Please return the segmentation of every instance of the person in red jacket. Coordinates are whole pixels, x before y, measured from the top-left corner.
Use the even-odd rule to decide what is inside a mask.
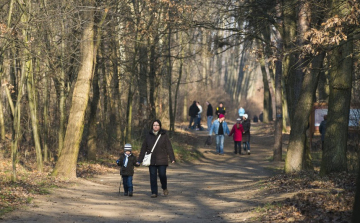
[[[237,148],[239,148],[239,153],[241,156],[241,145],[242,139],[243,127],[241,123],[241,119],[239,117],[237,120],[237,123],[233,126],[231,131],[230,132],[229,136],[233,135],[234,145],[234,153],[237,154]]]

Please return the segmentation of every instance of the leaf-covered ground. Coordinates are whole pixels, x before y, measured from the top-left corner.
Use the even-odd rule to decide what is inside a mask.
[[[354,201],[356,176],[355,174],[343,173],[333,174],[326,177],[320,177],[317,172],[301,172],[303,173],[290,175],[280,174],[268,179],[260,186],[265,189],[261,192],[265,194],[280,195],[294,193],[296,194],[281,201],[275,201],[262,207],[258,208],[260,215],[259,219],[263,222],[347,222],[351,222],[352,209]]]

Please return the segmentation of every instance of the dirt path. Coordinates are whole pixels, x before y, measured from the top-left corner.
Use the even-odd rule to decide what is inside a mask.
[[[22,210],[15,211],[7,215],[0,221],[11,222],[152,222],[249,222],[249,218],[254,215],[251,210],[266,202],[254,185],[261,179],[271,176],[274,172],[271,167],[275,164],[266,160],[272,155],[273,138],[269,136],[256,134],[256,129],[262,128],[253,123],[253,130],[251,148],[251,155],[234,155],[233,150],[233,142],[231,137],[226,137],[225,144],[225,156],[215,155],[215,145],[204,148],[203,144],[208,131],[192,131],[198,135],[200,150],[205,156],[201,160],[190,164],[177,163],[168,167],[168,187],[170,194],[166,197],[150,198],[150,191],[148,169],[144,167],[136,169],[134,180],[134,197],[119,196],[118,191],[120,177],[118,172],[97,177],[92,181],[80,179],[74,187],[56,189],[50,195],[38,197],[29,207]]]

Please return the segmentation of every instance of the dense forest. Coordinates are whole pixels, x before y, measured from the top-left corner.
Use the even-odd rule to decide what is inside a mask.
[[[175,123],[188,122],[188,108],[193,100],[212,102],[214,107],[221,100],[235,113],[239,105],[246,107],[254,115],[263,112],[263,122],[274,122],[275,129],[274,161],[282,160],[283,149],[281,141],[283,132],[291,129],[284,170],[287,174],[312,169],[308,137],[309,119],[315,102],[328,104],[328,118],[320,174],[348,171],[348,128],[350,108],[360,108],[360,65],[359,60],[360,40],[360,6],[357,0],[199,0],[195,1],[149,0],[116,1],[110,0],[63,0],[57,1],[39,0],[3,0],[0,4],[0,155],[12,158],[12,179],[16,182],[16,168],[20,157],[33,152],[36,156],[37,170],[42,171],[45,162],[54,161],[55,165],[52,175],[72,178],[76,177],[76,166],[80,152],[89,160],[97,160],[97,155],[111,148],[140,139],[153,119],[159,118],[165,122],[168,131],[175,132]],[[360,210],[360,188],[358,186],[354,210]],[[352,130],[359,136],[359,121]],[[355,149],[359,153],[359,143]]]

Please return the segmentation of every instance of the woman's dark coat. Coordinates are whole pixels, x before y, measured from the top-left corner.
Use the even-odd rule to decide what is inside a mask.
[[[137,160],[136,155],[135,157],[132,153],[128,158],[128,162],[127,167],[124,167],[125,155],[126,154],[121,154],[121,155],[119,159],[119,163],[118,161],[117,165],[120,166],[120,175],[127,176],[133,176],[134,174],[134,166],[138,166],[136,164]]]
[[[153,132],[151,131],[148,133],[142,145],[138,161],[140,163],[142,162],[146,151],[146,153],[150,153],[152,149],[152,148],[160,134],[161,134],[161,136],[156,145],[152,155],[151,158],[151,165],[168,165],[169,157],[171,162],[175,161],[175,158],[172,146],[168,136],[165,131],[161,129],[157,135],[155,136]]]
[[[244,120],[242,124],[243,126],[244,132],[242,136],[242,142],[250,142],[250,121],[251,120],[248,119]]]

